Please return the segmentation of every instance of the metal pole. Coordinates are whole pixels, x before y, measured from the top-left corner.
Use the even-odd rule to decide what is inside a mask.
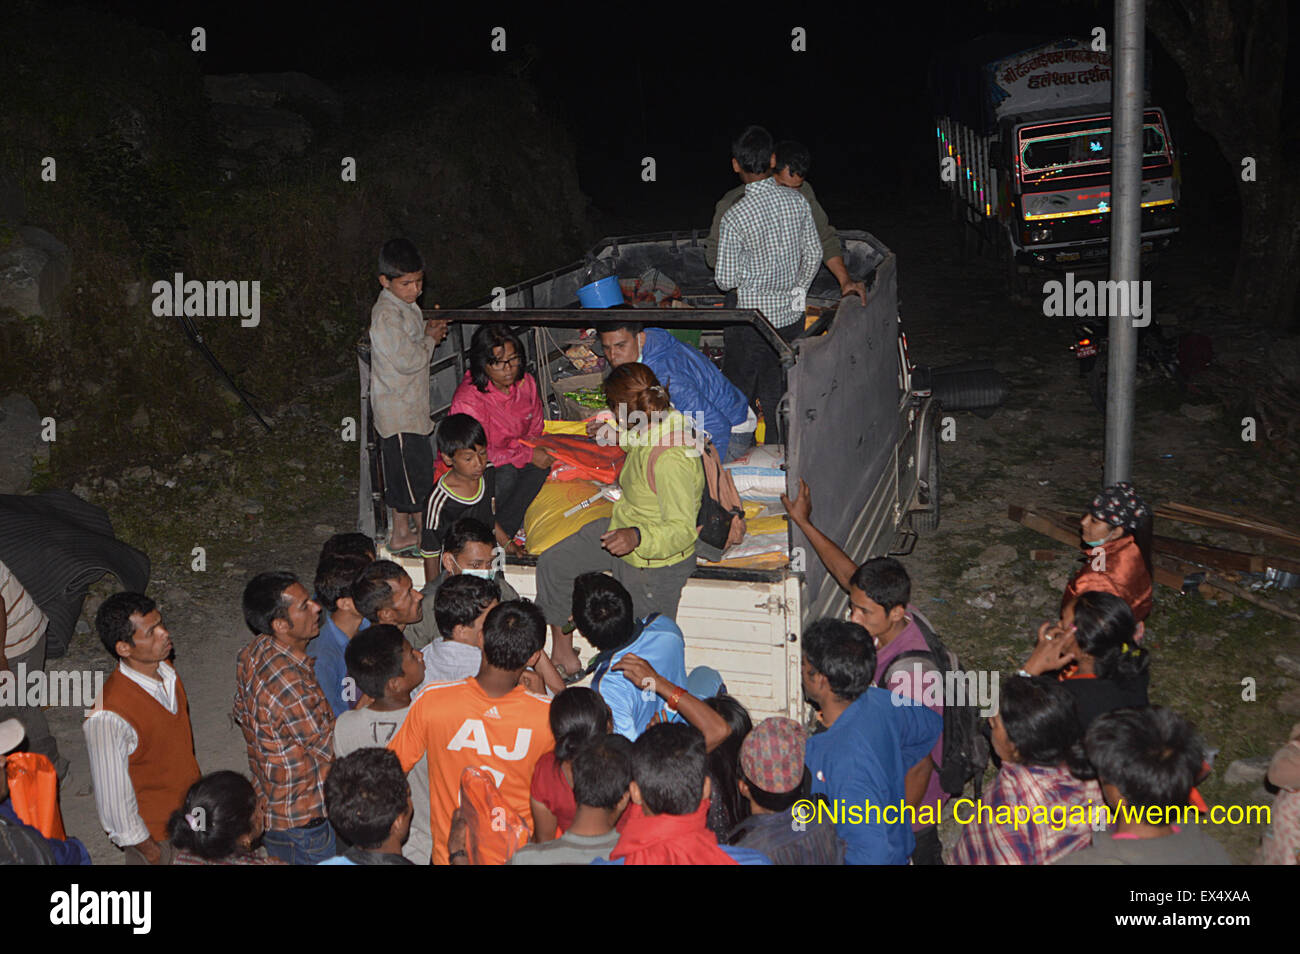
[[[1144,58],[1144,0],[1115,0],[1112,122],[1110,279],[1135,292],[1140,286],[1140,240],[1142,137],[1144,102],[1143,64]],[[1129,307],[1124,314],[1109,316],[1109,355],[1104,477],[1106,486],[1129,478],[1131,471],[1137,336],[1134,324],[1136,295],[1124,295]]]

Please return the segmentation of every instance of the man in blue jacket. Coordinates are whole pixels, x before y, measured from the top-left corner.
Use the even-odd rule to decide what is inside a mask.
[[[872,637],[860,625],[840,620],[824,619],[811,624],[803,635],[802,683],[806,700],[816,709],[827,730],[808,739],[804,757],[812,777],[812,794],[824,796],[819,820],[812,802],[795,803],[796,821],[833,820],[846,848],[845,863],[906,865],[915,847],[910,814],[903,810],[906,772],[933,748],[942,730],[942,716],[922,706],[895,704],[890,692],[872,686],[876,660]]]
[[[597,326],[605,357],[611,367],[638,361],[648,365],[668,392],[673,406],[701,424],[711,438],[722,460],[734,460],[752,446],[755,420],[744,396],[701,351],[680,341],[664,329],[644,326],[640,321],[613,317]],[[744,428],[733,435],[733,428]]]
[[[602,696],[611,710],[614,732],[634,742],[658,714],[664,721],[681,722],[681,716],[654,692],[630,680],[620,671],[610,668],[629,652],[644,660],[667,681],[680,687],[687,683],[682,632],[671,618],[656,613],[640,621],[633,616],[631,596],[623,585],[608,575],[593,572],[579,575],[574,582],[572,611],[576,629],[599,651],[594,663],[592,688]]]

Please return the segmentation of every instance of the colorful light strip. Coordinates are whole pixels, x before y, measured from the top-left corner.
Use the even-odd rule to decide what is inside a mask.
[[[1035,215],[1023,214],[1024,221],[1036,221],[1048,219],[1061,219],[1086,215],[1109,212],[1111,209],[1092,208],[1090,209]],[[1148,208],[1174,204],[1174,199],[1163,199],[1140,203],[1142,208]]]

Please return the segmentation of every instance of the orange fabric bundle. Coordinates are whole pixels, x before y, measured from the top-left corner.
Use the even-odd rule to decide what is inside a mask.
[[[462,773],[460,783],[460,810],[467,823],[466,851],[471,865],[503,865],[531,838],[531,825],[508,804],[488,771],[467,766]]]
[[[37,829],[48,839],[67,840],[58,800],[58,778],[52,763],[46,756],[37,753],[21,752],[7,755],[5,768],[13,810],[22,822]]]
[[[626,456],[621,447],[601,445],[589,437],[566,434],[544,434],[536,438],[521,439],[521,443],[534,448],[540,447],[557,460],[557,465],[553,466],[551,479],[562,480],[591,480],[600,483],[615,483],[620,473]]]

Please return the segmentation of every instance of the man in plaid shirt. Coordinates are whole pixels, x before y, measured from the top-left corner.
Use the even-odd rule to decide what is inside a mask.
[[[264,844],[269,854],[294,864],[314,864],[337,854],[333,829],[325,817],[324,783],[332,757],[333,712],[314,674],[314,660],[306,654],[307,643],[319,633],[321,608],[291,573],[261,573],[247,584],[243,597],[244,619],[256,638],[238,654],[233,716],[244,733],[254,787],[267,802]]]
[[[783,186],[768,175],[773,159],[773,140],[767,130],[751,125],[733,143],[732,167],[746,183],[744,196],[721,217],[715,280],[721,290],[737,289],[737,308],[757,308],[788,342],[803,330],[805,309],[804,297],[822,261],[821,244],[808,202],[797,191]],[[776,407],[783,392],[781,368],[774,350],[749,326],[731,326],[724,330],[724,373],[751,403],[760,401],[767,424],[767,442],[782,441]]]

